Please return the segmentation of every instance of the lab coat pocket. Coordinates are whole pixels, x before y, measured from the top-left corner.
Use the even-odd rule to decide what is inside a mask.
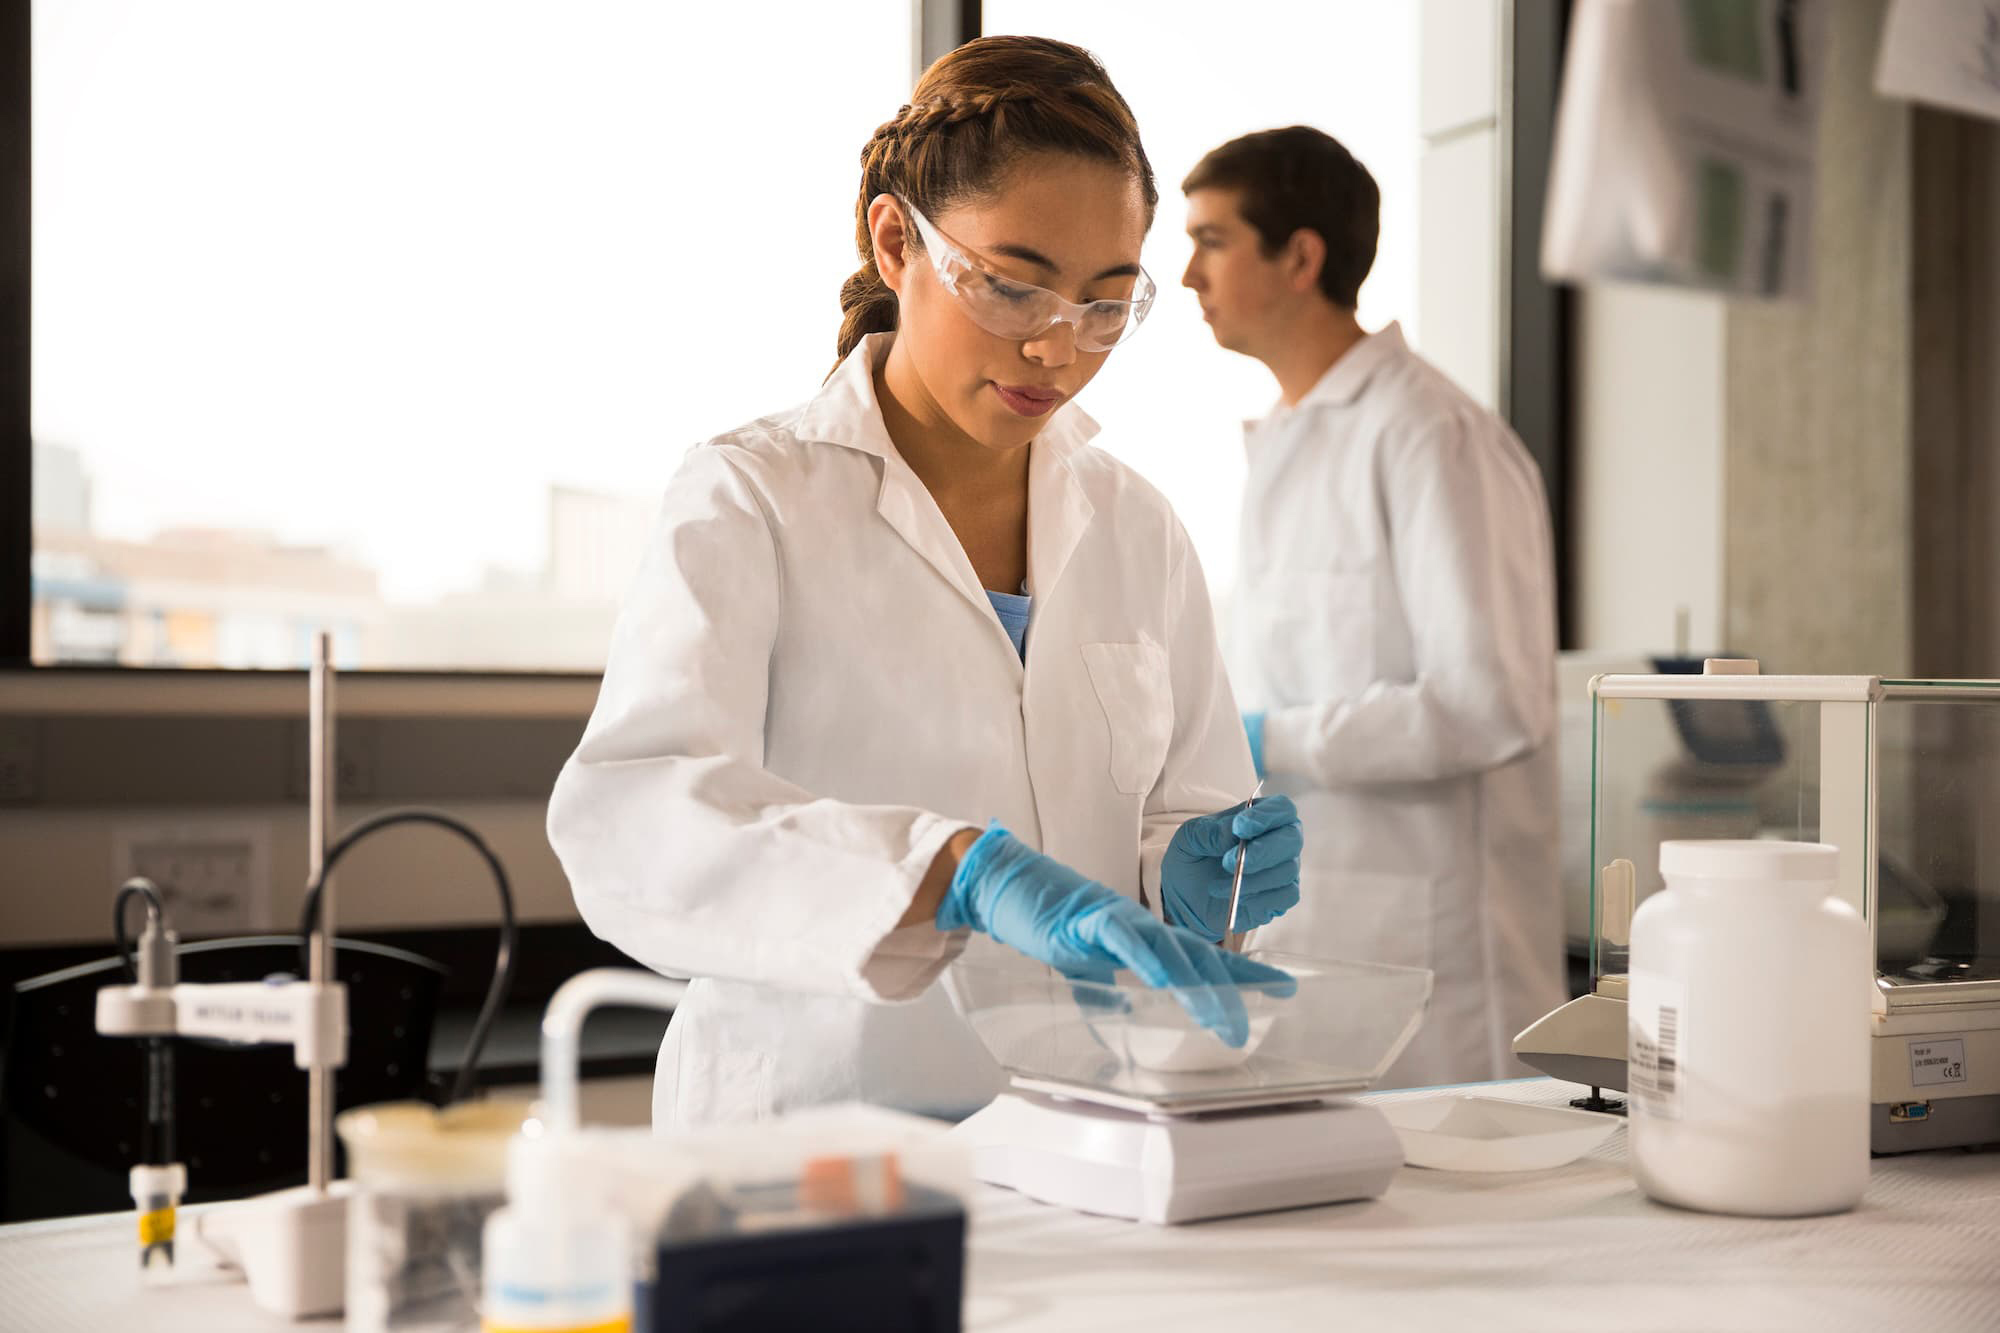
[[[1109,773],[1114,787],[1122,793],[1143,795],[1151,789],[1163,767],[1173,730],[1173,700],[1165,650],[1152,642],[1083,644],[1081,650],[1109,729]]]

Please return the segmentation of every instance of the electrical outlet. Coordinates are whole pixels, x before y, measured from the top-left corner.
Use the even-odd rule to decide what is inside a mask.
[[[117,884],[133,876],[144,876],[159,888],[172,926],[183,939],[264,931],[271,927],[271,832],[265,825],[237,820],[189,820],[170,824],[120,827],[114,831],[114,873]]]

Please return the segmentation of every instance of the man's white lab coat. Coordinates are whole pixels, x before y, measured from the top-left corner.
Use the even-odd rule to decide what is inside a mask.
[[[1255,947],[1431,967],[1437,983],[1426,1024],[1385,1082],[1403,1086],[1496,1078],[1514,1073],[1512,1036],[1563,1000],[1554,735],[1554,597],[1550,524],[1538,469],[1509,428],[1411,351],[1394,324],[1350,348],[1294,407],[1247,427],[1248,464],[1231,663],[1244,708],[1265,711],[1264,755],[1273,789],[1293,796],[1307,832],[1300,906],[1255,934]]]

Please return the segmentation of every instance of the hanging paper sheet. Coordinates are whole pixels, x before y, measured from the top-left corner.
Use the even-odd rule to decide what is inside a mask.
[[[1620,280],[1679,285],[1759,298],[1802,298],[1808,294],[1819,95],[1826,41],[1826,13],[1822,0],[1580,0],[1573,15],[1560,100],[1542,252],[1544,274],[1556,281]]]
[[[2000,119],[2000,0],[1896,0],[1888,14],[1876,74],[1876,88],[1882,95],[1927,103],[1977,116]]]

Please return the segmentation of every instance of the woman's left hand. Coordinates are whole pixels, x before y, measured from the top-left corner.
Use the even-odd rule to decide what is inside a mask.
[[[1246,860],[1235,931],[1247,931],[1268,923],[1298,903],[1303,832],[1297,810],[1287,796],[1274,795],[1184,822],[1175,835],[1162,862],[1163,894],[1168,920],[1218,942],[1223,939],[1228,923],[1230,898],[1239,854]]]

